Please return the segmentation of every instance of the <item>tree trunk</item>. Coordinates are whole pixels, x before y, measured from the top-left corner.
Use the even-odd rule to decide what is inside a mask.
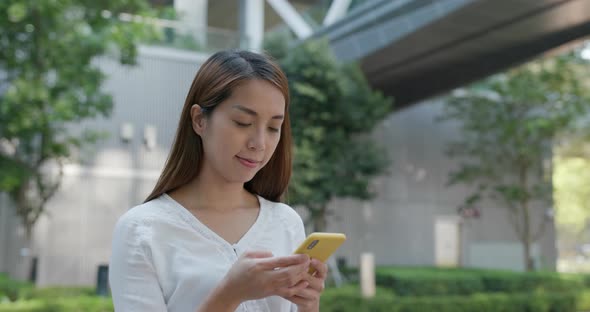
[[[325,232],[327,228],[327,222],[326,218],[325,211],[324,212],[317,215],[313,218],[313,227],[314,231],[319,232]]]
[[[529,272],[534,271],[535,267],[534,266],[534,262],[531,256],[531,246],[530,242],[521,242],[523,243],[525,267],[526,271]]]
[[[528,203],[527,201],[523,201],[521,207],[523,215],[523,226],[522,241],[524,253],[524,266],[526,270],[530,272],[534,270],[534,263],[531,254],[531,245],[532,243],[530,217],[530,213]]]
[[[32,238],[27,238],[25,243],[25,247],[28,253],[22,255],[22,259],[24,267],[24,279],[36,285],[37,275],[37,263],[38,259],[34,250],[33,242]]]
[[[13,199],[16,206],[16,210],[21,213],[19,216],[24,232],[24,244],[19,252],[20,258],[21,256],[20,263],[21,267],[19,275],[20,279],[29,281],[36,284],[37,268],[37,258],[35,253],[34,240],[34,223],[28,217],[29,206],[24,195],[26,191],[26,184],[24,184],[21,189],[18,197]]]
[[[532,235],[531,230],[531,220],[528,193],[520,199],[520,206],[523,218],[522,236],[521,239],[523,245],[524,255],[524,266],[526,271],[529,272],[534,270],[534,263],[531,254]],[[522,190],[528,191],[527,170],[528,166],[523,164],[520,168],[519,177]]]

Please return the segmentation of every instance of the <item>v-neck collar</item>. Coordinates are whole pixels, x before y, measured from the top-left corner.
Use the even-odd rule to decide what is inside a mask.
[[[226,240],[202,222],[186,208],[166,193],[161,196],[177,211],[178,211],[181,217],[196,230],[205,237],[226,247],[234,248],[238,246],[242,249],[247,249],[252,243],[256,241],[259,234],[263,232],[263,226],[267,223],[266,220],[268,216],[266,203],[264,198],[256,194],[259,205],[259,212],[255,221],[242,237],[234,244],[232,244]]]

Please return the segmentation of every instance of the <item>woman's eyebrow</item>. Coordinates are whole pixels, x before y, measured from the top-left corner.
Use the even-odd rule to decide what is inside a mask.
[[[248,114],[254,116],[258,116],[258,113],[248,108],[238,104],[234,104],[232,107]],[[284,119],[284,115],[276,115],[271,118],[273,119]]]

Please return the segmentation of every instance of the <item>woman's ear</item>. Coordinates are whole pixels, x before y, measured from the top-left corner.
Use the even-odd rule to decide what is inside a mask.
[[[190,111],[193,130],[200,136],[203,134],[206,124],[206,117],[205,117],[203,109],[197,104],[192,105],[192,106]]]

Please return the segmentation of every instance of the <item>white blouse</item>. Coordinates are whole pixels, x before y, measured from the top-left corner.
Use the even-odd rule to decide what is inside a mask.
[[[246,251],[270,251],[276,256],[290,255],[305,238],[304,226],[300,216],[288,205],[272,202],[258,196],[260,207],[259,214],[254,224],[236,244],[230,244],[201,222],[191,213],[165,193],[160,197],[131,209],[122,215],[115,226],[109,272],[109,279],[115,310],[119,312],[194,312],[225,275],[241,254]],[[297,311],[296,306],[284,298],[275,296],[257,300],[242,302],[236,311],[267,311],[277,312]]]

